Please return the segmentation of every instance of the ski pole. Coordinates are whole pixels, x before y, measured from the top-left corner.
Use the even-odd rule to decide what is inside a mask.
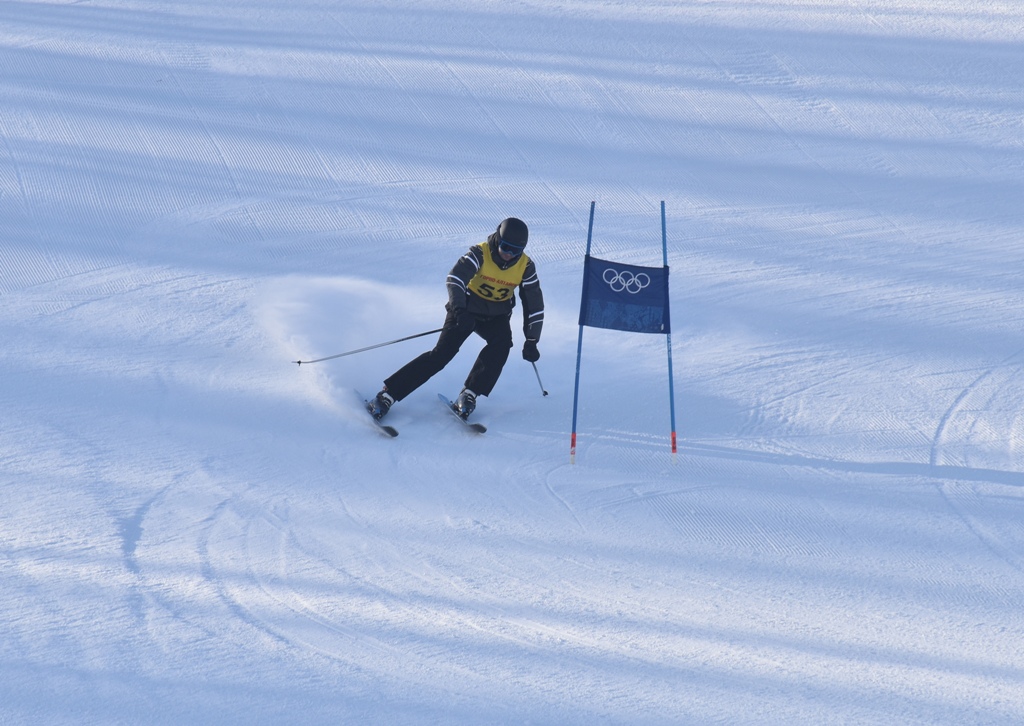
[[[544,389],[539,373],[538,369],[535,362],[531,362],[537,378],[539,384],[543,394],[543,396],[548,396],[548,391]]]
[[[315,363],[330,360],[355,354],[378,348],[440,332],[443,328],[432,330],[369,346],[313,360],[301,361],[303,360],[291,361],[299,365]]]

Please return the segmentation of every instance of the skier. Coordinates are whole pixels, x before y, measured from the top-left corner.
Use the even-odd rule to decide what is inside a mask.
[[[514,290],[518,287],[523,309],[523,330],[526,339],[522,351],[523,359],[535,363],[540,357],[537,345],[543,324],[543,297],[534,262],[524,252],[528,237],[528,227],[522,220],[510,217],[503,220],[485,242],[473,247],[456,262],[448,275],[446,285],[449,299],[445,321],[435,347],[412,360],[384,381],[384,387],[371,402],[370,413],[379,421],[396,401],[401,401],[447,365],[472,333],[477,333],[486,343],[477,358],[456,401],[456,411],[464,420],[474,411],[477,397],[489,395],[498,380],[513,344],[510,320],[515,302]]]

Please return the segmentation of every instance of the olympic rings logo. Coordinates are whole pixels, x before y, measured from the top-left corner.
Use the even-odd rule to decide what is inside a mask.
[[[651,284],[651,278],[645,273],[639,273],[635,274],[629,271],[618,271],[613,268],[607,268],[604,272],[602,276],[603,281],[608,285],[613,292],[627,292],[631,294],[636,294]]]

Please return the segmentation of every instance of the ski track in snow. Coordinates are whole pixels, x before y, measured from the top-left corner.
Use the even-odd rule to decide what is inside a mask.
[[[1016,516],[1024,499],[1024,476],[1012,473],[1021,434],[1019,403],[1024,382],[1024,366],[1019,362],[1023,351],[1018,351],[996,366],[985,371],[963,389],[940,419],[933,441],[930,462],[933,467],[951,466],[968,472],[974,469],[989,469],[1006,473],[1006,483],[981,484],[956,479],[940,482],[940,489],[950,506],[985,547],[1018,572],[1024,572],[1024,560],[1020,554],[1024,545],[1024,523]]]
[[[853,0],[836,5],[564,2],[515,4],[362,3],[166,4],[142,2],[0,5],[0,329],[3,333],[0,548],[0,722],[775,723],[1017,723],[1023,719],[1024,496],[1019,264],[1021,10],[989,1],[971,9]],[[426,338],[310,367],[289,364],[437,327],[443,315],[443,277],[455,259],[509,214],[527,219],[548,305],[540,365],[548,398],[519,356],[521,331],[500,384],[477,410],[489,433],[471,437],[436,407],[435,391],[456,392],[480,342],[472,339],[452,365],[388,415],[402,436],[386,441],[350,400],[432,343]],[[568,463],[580,271],[590,200],[597,200],[593,254],[636,264],[661,264],[658,201],[667,201],[680,457],[670,461],[664,339],[585,330],[576,466]]]

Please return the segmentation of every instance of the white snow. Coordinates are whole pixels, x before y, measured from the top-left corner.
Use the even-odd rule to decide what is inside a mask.
[[[1024,4],[999,0],[706,1],[232,0],[7,0],[0,7],[0,723],[80,723],[1007,724],[1024,722],[1024,294],[1019,279],[1024,263]],[[456,394],[481,342],[473,339],[446,370],[391,411],[398,439],[383,438],[357,406],[387,375],[432,344],[431,336],[313,365],[292,364],[436,328],[443,322],[444,278],[455,259],[511,214],[526,219],[548,306],[537,377],[516,346],[497,389],[477,409],[489,432],[475,437],[443,414],[435,393]],[[665,337],[584,329],[577,464],[568,460],[582,262],[590,201],[596,200],[593,254],[634,264],[661,265],[659,201],[667,206],[679,458],[671,462]]]

